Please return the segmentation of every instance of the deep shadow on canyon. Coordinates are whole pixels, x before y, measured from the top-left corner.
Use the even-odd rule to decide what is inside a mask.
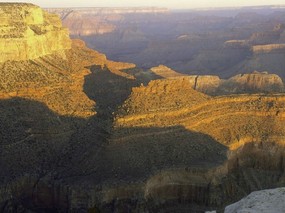
[[[249,143],[237,150],[232,151],[208,135],[188,130],[181,126],[145,128],[126,128],[119,130],[126,133],[124,140],[113,135],[113,114],[129,95],[133,86],[137,86],[141,83],[121,77],[106,70],[92,67],[92,73],[85,78],[84,90],[88,97],[96,101],[96,115],[86,120],[74,117],[61,116],[51,111],[43,103],[21,98],[14,98],[0,101],[0,124],[1,148],[0,152],[1,182],[7,184],[5,188],[1,190],[1,198],[7,198],[5,202],[0,204],[0,212],[98,212],[171,212],[202,212],[206,210],[216,209],[220,210],[227,204],[237,200],[254,190],[274,187],[284,185],[284,147],[274,143]],[[127,138],[130,134],[135,139]],[[69,131],[73,133],[68,136]]]

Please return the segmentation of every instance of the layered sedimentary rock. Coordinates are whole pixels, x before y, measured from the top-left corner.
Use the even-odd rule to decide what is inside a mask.
[[[82,36],[88,36],[92,35],[103,34],[113,32],[116,28],[114,25],[108,22],[108,17],[98,16],[94,17],[90,16],[87,16],[83,14],[78,11],[71,11],[65,14],[61,14],[62,18],[63,25],[69,29],[70,29],[70,33],[71,35]]]
[[[117,26],[112,22],[118,22],[124,20],[124,15],[129,14],[135,14],[158,13],[165,13],[169,11],[165,8],[141,8],[136,8],[73,8],[69,9],[59,8],[53,8],[45,9],[49,12],[58,14],[61,18],[64,26],[70,28],[70,34],[74,36],[89,36],[110,33],[116,30]]]
[[[70,9],[58,8],[53,8],[45,9],[49,12],[52,13],[54,12],[63,14],[64,13],[68,13],[71,11],[79,11],[80,13],[87,14],[96,14],[100,15],[107,14],[118,14],[137,13],[165,13],[170,11],[166,8],[150,7],[131,7],[109,8],[96,7],[94,8],[74,8]]]
[[[182,74],[171,69],[166,66],[162,65],[159,65],[159,66],[151,68],[150,71],[159,77],[168,79],[179,78],[183,81],[182,79],[187,79],[189,82],[192,88],[198,91],[211,94],[214,94],[217,90],[222,81],[218,76],[204,75],[190,75]]]
[[[223,80],[218,77],[219,76],[203,75],[190,75],[192,76],[188,76],[187,78],[191,84],[193,89],[208,94],[216,94],[217,91]]]
[[[240,74],[232,77],[228,79],[221,79],[217,76],[205,75],[190,75],[182,74],[171,69],[163,65],[159,65],[161,66],[151,68],[150,71],[161,78],[172,79],[182,79],[180,80],[186,79],[188,80],[192,88],[200,92],[213,95],[225,94],[242,93],[272,92],[284,92],[284,84],[282,80],[278,75],[274,74],[270,74],[266,71],[262,72],[255,71],[251,73],[244,74]]]
[[[117,147],[117,153],[122,150],[117,146],[131,146],[134,151],[143,144],[146,159],[155,159],[156,165],[160,172],[148,179],[144,189],[145,196],[154,201],[151,205],[158,206],[165,210],[173,208],[172,200],[181,200],[181,209],[203,211],[197,207],[185,204],[186,203],[206,204],[210,210],[214,206],[222,206],[230,201],[234,197],[241,197],[250,191],[283,184],[284,175],[278,176],[284,172],[284,145],[283,141],[284,135],[284,95],[250,95],[228,96],[211,98],[190,89],[184,92],[185,79],[179,83],[179,79],[154,80],[148,86],[134,89],[131,95],[122,108],[122,113],[117,117],[113,136],[111,142],[110,149]],[[118,168],[134,168],[142,163],[145,171],[150,170],[143,158],[130,154],[132,165],[124,166],[117,163]],[[160,84],[164,88],[173,87],[168,89],[158,89]],[[163,165],[169,165],[168,169],[163,170]],[[117,174],[121,174],[121,170],[116,170]],[[158,97],[159,101],[155,101],[154,97]],[[124,163],[128,162],[120,158]],[[142,90],[144,96],[140,95]],[[213,156],[211,151],[215,150]],[[167,149],[171,147],[171,151]],[[166,153],[170,152],[170,156]]]
[[[252,50],[254,54],[271,53],[275,53],[273,52],[277,53],[280,52],[284,53],[285,51],[285,44],[268,44],[266,45],[258,45],[252,46]]]
[[[1,53],[0,62],[4,62],[8,60],[18,61],[23,60],[35,59],[48,54],[51,54],[57,51],[62,50],[71,49],[71,43],[67,29],[61,26],[61,22],[58,16],[46,13],[40,8],[36,6],[28,4],[17,4],[1,3],[0,18],[1,22],[0,25],[1,29],[0,36],[0,41]]]
[[[150,70],[150,71],[159,76],[163,78],[173,78],[183,76],[183,74],[177,72],[164,65],[160,65],[156,67],[152,67]]]
[[[284,89],[284,84],[282,80],[278,75],[272,74],[268,74],[268,72],[260,72],[254,71],[253,73],[245,74],[240,74],[230,78],[230,79],[224,81],[221,85],[219,89],[220,92],[231,93],[241,93],[246,92],[244,93],[257,92],[282,92]]]

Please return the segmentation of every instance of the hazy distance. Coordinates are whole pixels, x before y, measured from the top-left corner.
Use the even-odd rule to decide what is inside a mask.
[[[0,0],[0,2],[27,2],[32,3],[38,5],[42,7],[131,7],[150,6],[165,7],[173,9],[179,9],[217,7],[235,7],[246,6],[269,5],[280,5],[285,4],[285,0],[270,0],[272,1],[264,0],[202,0],[198,1],[188,0],[94,0],[62,0],[58,1],[36,0],[21,0],[17,1],[13,0]]]

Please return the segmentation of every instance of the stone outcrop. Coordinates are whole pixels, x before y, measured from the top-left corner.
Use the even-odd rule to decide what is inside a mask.
[[[148,111],[150,112],[159,110],[162,111],[167,110],[181,106],[192,106],[201,101],[202,100],[207,100],[208,96],[204,94],[198,92],[193,89],[190,81],[186,78],[174,78],[176,79],[158,80],[150,81],[148,85],[144,86],[136,87],[132,89],[132,93],[127,101],[131,107],[127,109],[128,113],[140,111],[146,112]]]
[[[164,65],[160,65],[156,67],[153,67],[149,70],[152,72],[156,75],[157,75],[163,78],[173,78],[177,77],[186,76],[182,74],[175,71]]]
[[[244,49],[244,48],[246,49],[250,47],[250,46],[247,40],[229,40],[225,42],[224,45],[225,48],[240,49]]]
[[[221,79],[217,76],[207,75],[190,75],[182,74],[171,69],[163,65],[159,65],[161,66],[151,68],[150,71],[159,77],[167,79],[182,79],[187,79],[193,89],[207,94],[214,95],[224,94],[243,93],[274,92],[284,92],[284,84],[282,80],[278,75],[274,74],[270,74],[266,71],[262,72],[255,71],[251,73],[239,74],[228,79]]]
[[[258,45],[252,46],[252,50],[254,54],[273,53],[281,53],[279,52],[284,53],[285,51],[285,44],[267,44],[265,45]]]
[[[0,3],[0,29],[1,27],[0,36],[0,62],[4,62],[8,60],[17,61],[35,59],[48,54],[51,54],[57,51],[69,49],[71,48],[71,41],[69,38],[68,29],[61,27],[61,22],[58,16],[46,13],[39,7],[29,4],[18,4]]]
[[[181,81],[185,80],[185,79],[189,81],[191,87],[195,90],[208,94],[215,94],[218,88],[223,80],[218,77],[219,76],[203,75],[189,75],[180,73],[173,70],[164,65],[159,65],[159,66],[151,68],[150,71],[157,76],[162,78],[169,79],[175,79],[175,78],[179,81],[178,79],[181,79]]]
[[[254,71],[253,73],[245,74],[240,74],[230,78],[226,80],[221,84],[219,88],[219,92],[230,93],[242,93],[263,92],[282,92],[284,89],[284,85],[282,80],[278,75],[274,74],[270,74],[267,72],[262,72]]]
[[[225,209],[225,213],[233,213],[240,212],[257,213],[255,212],[264,213],[279,213],[284,212],[285,206],[285,188],[278,188],[274,189],[271,189],[259,191],[252,192],[251,194],[239,201],[226,207]]]
[[[200,92],[202,92],[208,94],[216,94],[217,91],[223,80],[218,77],[219,76],[207,75],[190,75],[192,76],[187,76],[187,78],[192,86],[192,88]]]

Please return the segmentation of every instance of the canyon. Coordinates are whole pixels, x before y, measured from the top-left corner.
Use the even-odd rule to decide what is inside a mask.
[[[262,67],[255,69],[225,73],[221,67],[221,72],[185,72],[162,63],[143,68],[132,61],[123,62],[117,61],[94,49],[90,42],[69,38],[67,29],[62,26],[59,16],[53,15],[32,4],[16,3],[0,3],[0,38],[0,42],[12,42],[10,47],[1,49],[0,74],[0,212],[177,212],[234,211],[245,202],[226,207],[254,191],[285,186],[285,150],[284,146],[285,130],[285,114],[284,73]],[[47,11],[59,13],[63,20],[69,16],[79,17],[78,21],[84,23],[86,14],[111,18],[134,17],[139,24],[146,14],[155,20],[165,20],[165,14],[173,17],[166,9],[148,8],[119,10],[115,9],[93,9],[68,10],[52,9]],[[243,56],[244,51],[267,58],[269,54],[283,55],[283,49],[275,46],[250,49],[256,45],[269,45],[257,42],[253,45],[248,41],[263,35],[253,33],[253,29],[244,36],[227,36],[213,44],[209,40],[205,44],[209,49],[217,44],[224,45],[224,50],[237,51]],[[98,31],[92,22],[85,30],[79,22],[79,28],[70,30],[71,34],[84,35],[80,30],[110,39],[108,32]],[[125,42],[142,44],[146,40],[142,34],[131,29],[127,34]],[[205,24],[212,27],[228,21],[228,17],[210,20],[205,16],[193,23]],[[192,34],[177,38],[189,49],[199,39]],[[259,15],[243,14],[236,20],[240,25],[250,18],[259,20]],[[267,29],[282,34],[282,25],[269,24]],[[159,52],[171,48],[160,44]],[[168,57],[176,61],[175,51]],[[281,60],[277,65],[279,70],[283,69]],[[15,30],[20,23],[22,31]],[[223,66],[218,59],[216,66]],[[141,59],[148,64],[148,58]],[[179,56],[186,55],[183,51]]]
[[[284,52],[284,7],[263,7],[203,10],[160,10],[152,11],[150,7],[148,14],[136,11],[116,13],[109,10],[98,17],[98,9],[70,9],[70,16],[62,17],[63,25],[71,29],[71,37],[84,40],[89,47],[105,53],[108,58],[117,61],[124,61],[136,64],[139,68],[148,69],[162,64],[172,69],[188,75],[217,75],[221,78],[229,78],[235,75],[247,73],[254,71],[268,71],[285,79],[283,70]],[[62,14],[62,10],[55,9],[56,14]],[[79,14],[73,17],[72,13]]]

